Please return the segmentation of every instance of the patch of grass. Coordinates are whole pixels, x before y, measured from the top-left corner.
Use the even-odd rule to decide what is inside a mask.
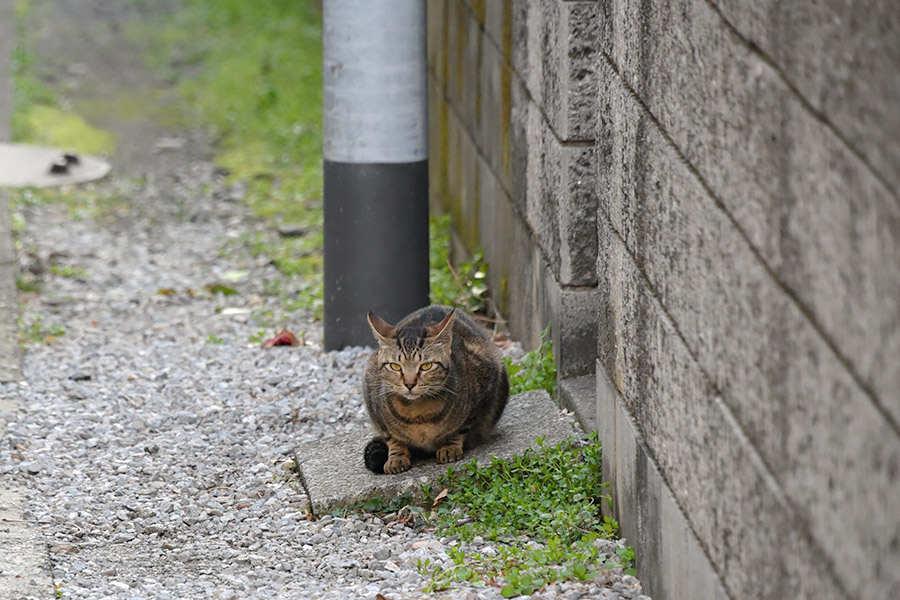
[[[461,467],[449,469],[440,481],[448,493],[433,515],[439,535],[456,536],[466,542],[477,536],[497,544],[490,552],[466,550],[462,545],[449,551],[453,566],[445,569],[425,561],[419,565],[420,572],[432,579],[426,591],[445,589],[457,584],[500,585],[502,596],[529,595],[556,581],[593,579],[607,570],[621,568],[633,574],[633,549],[622,546],[612,556],[600,551],[599,539],[616,540],[619,525],[612,518],[601,516],[600,505],[609,500],[605,484],[600,482],[601,448],[595,432],[586,441],[572,440],[547,448],[538,440],[539,447],[509,461],[493,459],[490,465],[479,466],[474,461]]]
[[[45,324],[41,315],[35,315],[29,323],[25,323],[23,318],[19,318],[19,338],[20,344],[24,346],[29,343],[50,345],[56,342],[58,338],[65,334],[65,328],[57,324]]]
[[[18,276],[16,280],[17,290],[27,293],[40,293],[42,289],[42,284],[40,280]]]
[[[487,265],[480,250],[476,252],[472,259],[454,266],[451,261],[452,217],[448,214],[430,220],[430,281],[431,299],[433,303],[462,307],[471,313],[483,313],[488,309]]]
[[[300,280],[300,285],[282,285],[285,311],[307,309],[320,318],[322,311],[322,249],[321,16],[312,0],[278,0],[260,3],[237,0],[186,0],[180,8],[149,35],[150,61],[154,69],[171,70],[182,80],[178,91],[219,144],[215,162],[226,170],[232,180],[244,183],[246,201],[254,213],[269,224],[270,232],[280,224],[298,225],[311,233],[296,238],[258,234],[235,241],[249,248],[255,256],[266,255],[287,280]],[[132,36],[148,37],[147,32],[133,31]]]
[[[557,390],[557,377],[550,336],[550,326],[542,332],[540,347],[525,355],[519,364],[513,364],[509,358],[505,359],[510,381],[510,394],[515,394],[531,390],[544,389],[554,398]]]
[[[66,278],[85,280],[88,278],[87,272],[83,269],[66,265],[52,264],[50,266],[50,272],[55,275]]]
[[[79,115],[63,108],[55,93],[35,75],[33,67],[34,58],[29,49],[30,38],[27,34],[26,22],[30,11],[30,2],[19,1],[16,6],[15,12],[19,39],[13,51],[12,74],[14,92],[11,128],[13,141],[51,146],[92,154],[111,153],[115,147],[115,138],[109,133],[91,125]]]
[[[131,208],[126,197],[128,191],[116,191],[104,186],[90,186],[63,188],[31,188],[11,189],[7,191],[13,222],[20,222],[23,230],[25,225],[25,220],[22,216],[23,209],[29,206],[54,205],[66,207],[70,218],[77,221],[91,219],[101,222],[127,215]]]

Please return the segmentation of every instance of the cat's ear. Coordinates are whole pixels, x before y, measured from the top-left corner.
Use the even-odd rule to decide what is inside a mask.
[[[382,345],[391,345],[393,339],[396,335],[396,328],[391,325],[376,315],[368,311],[367,316],[368,322],[377,341]]]
[[[455,314],[456,309],[454,307],[440,322],[426,329],[426,334],[428,338],[436,338],[450,340],[452,327],[451,329],[449,326]]]

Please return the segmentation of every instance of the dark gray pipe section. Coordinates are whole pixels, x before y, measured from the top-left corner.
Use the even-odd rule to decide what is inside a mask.
[[[324,341],[326,350],[375,343],[365,317],[369,310],[392,322],[428,303],[428,201],[425,0],[324,0],[323,11],[324,292]]]
[[[374,340],[366,319],[366,311],[372,311],[393,323],[410,312],[429,303],[428,210],[426,199],[428,191],[427,162],[387,164],[356,164],[325,161],[324,170],[326,201],[324,205],[325,295],[325,347],[332,350],[351,345],[372,345]]]

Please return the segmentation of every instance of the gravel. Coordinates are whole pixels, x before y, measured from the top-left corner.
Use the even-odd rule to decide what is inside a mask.
[[[368,350],[357,347],[330,353],[321,349],[321,325],[305,312],[284,313],[282,297],[267,294],[279,280],[282,291],[297,291],[303,284],[279,277],[266,256],[252,256],[248,241],[275,235],[246,214],[239,189],[226,183],[211,165],[197,161],[166,177],[101,183],[93,190],[97,195],[122,197],[124,204],[109,203],[97,213],[38,203],[21,209],[27,226],[20,234],[20,266],[44,280],[40,295],[24,294],[24,323],[65,328],[53,343],[29,342],[24,357],[26,383],[0,385],[0,394],[19,399],[23,411],[2,433],[0,468],[28,484],[26,518],[39,521],[48,542],[54,579],[65,598],[243,599],[248,598],[420,598],[427,581],[416,570],[419,560],[450,566],[447,548],[459,542],[369,514],[307,519],[307,499],[286,467],[293,445],[369,426],[360,395],[361,375]],[[534,598],[642,598],[639,581],[615,571],[599,582],[554,584]],[[260,329],[270,336],[285,326],[305,341],[301,346],[260,348]],[[499,589],[462,587],[428,596],[465,599],[500,598]],[[217,283],[236,289],[234,296],[205,291]],[[497,551],[489,543],[475,542],[486,553]],[[304,235],[287,226],[280,235]]]

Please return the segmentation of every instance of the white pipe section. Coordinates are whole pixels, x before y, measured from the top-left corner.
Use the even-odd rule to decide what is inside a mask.
[[[325,160],[346,163],[409,163],[427,159],[426,0],[325,0],[323,4],[323,153]]]

